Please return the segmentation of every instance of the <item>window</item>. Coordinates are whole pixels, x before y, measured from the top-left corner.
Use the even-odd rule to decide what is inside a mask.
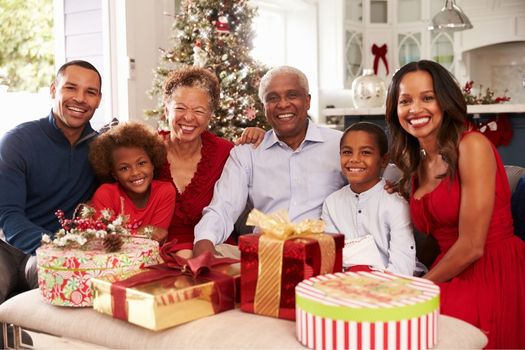
[[[256,3],[258,10],[258,14],[254,19],[253,24],[253,28],[255,32],[255,36],[253,44],[252,56],[257,60],[269,66],[278,66],[286,63],[285,50],[286,34],[285,23],[285,16],[280,8],[263,3]]]

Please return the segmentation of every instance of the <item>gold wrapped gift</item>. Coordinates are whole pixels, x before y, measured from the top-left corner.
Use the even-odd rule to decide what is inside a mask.
[[[200,318],[212,315],[235,307],[235,294],[238,287],[240,272],[240,263],[233,264],[225,264],[213,267],[213,276],[207,275],[194,277],[188,274],[166,277],[160,280],[149,282],[125,289],[125,308],[128,322],[153,330],[158,331]],[[93,308],[99,312],[114,316],[115,297],[112,293],[112,283],[124,280],[144,271],[135,271],[135,272],[122,275],[113,275],[92,279],[93,301]],[[218,280],[215,276],[223,275]]]

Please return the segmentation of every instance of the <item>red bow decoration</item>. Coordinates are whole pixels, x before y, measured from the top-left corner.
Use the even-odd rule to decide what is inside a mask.
[[[374,73],[376,76],[378,72],[378,68],[379,60],[381,59],[384,63],[386,69],[386,73],[388,76],[389,72],[389,68],[386,56],[387,51],[387,45],[385,44],[379,47],[375,44],[373,44],[372,48],[372,52],[375,57],[374,59],[373,70],[374,68]]]
[[[229,296],[233,298],[234,292],[234,282],[231,276],[218,272],[214,271],[214,267],[219,265],[237,263],[239,259],[225,258],[218,258],[207,252],[196,257],[188,259],[185,259],[175,254],[178,250],[175,239],[163,245],[159,251],[164,263],[147,267],[145,271],[137,274],[127,279],[115,282],[111,284],[111,294],[113,298],[113,317],[125,320],[127,320],[126,299],[126,288],[161,280],[168,277],[187,275],[194,278],[201,277],[214,282],[219,300],[214,305],[217,312],[229,309],[228,305],[233,303],[233,299],[220,297]]]

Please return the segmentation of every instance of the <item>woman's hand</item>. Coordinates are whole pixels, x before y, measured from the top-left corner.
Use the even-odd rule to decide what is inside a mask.
[[[399,183],[396,183],[389,180],[385,180],[385,182],[384,189],[390,194],[396,193],[399,192],[400,188],[399,187]]]
[[[235,145],[252,144],[253,148],[257,148],[264,138],[265,132],[263,129],[256,127],[248,127],[243,130],[243,132],[240,137],[235,140],[234,143]]]

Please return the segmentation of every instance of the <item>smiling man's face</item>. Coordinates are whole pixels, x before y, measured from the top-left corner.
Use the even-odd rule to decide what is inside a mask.
[[[56,81],[51,84],[51,96],[54,100],[53,107],[53,112],[58,127],[66,132],[67,131],[83,130],[84,126],[88,123],[93,116],[101,101],[100,80],[96,71],[73,65],[66,68],[62,74],[57,77]]]
[[[273,77],[267,87],[263,97],[266,118],[281,141],[287,143],[291,148],[295,149],[303,140],[306,134],[307,122],[307,112],[310,107],[310,96],[299,83],[299,79],[294,73],[282,73]]]

